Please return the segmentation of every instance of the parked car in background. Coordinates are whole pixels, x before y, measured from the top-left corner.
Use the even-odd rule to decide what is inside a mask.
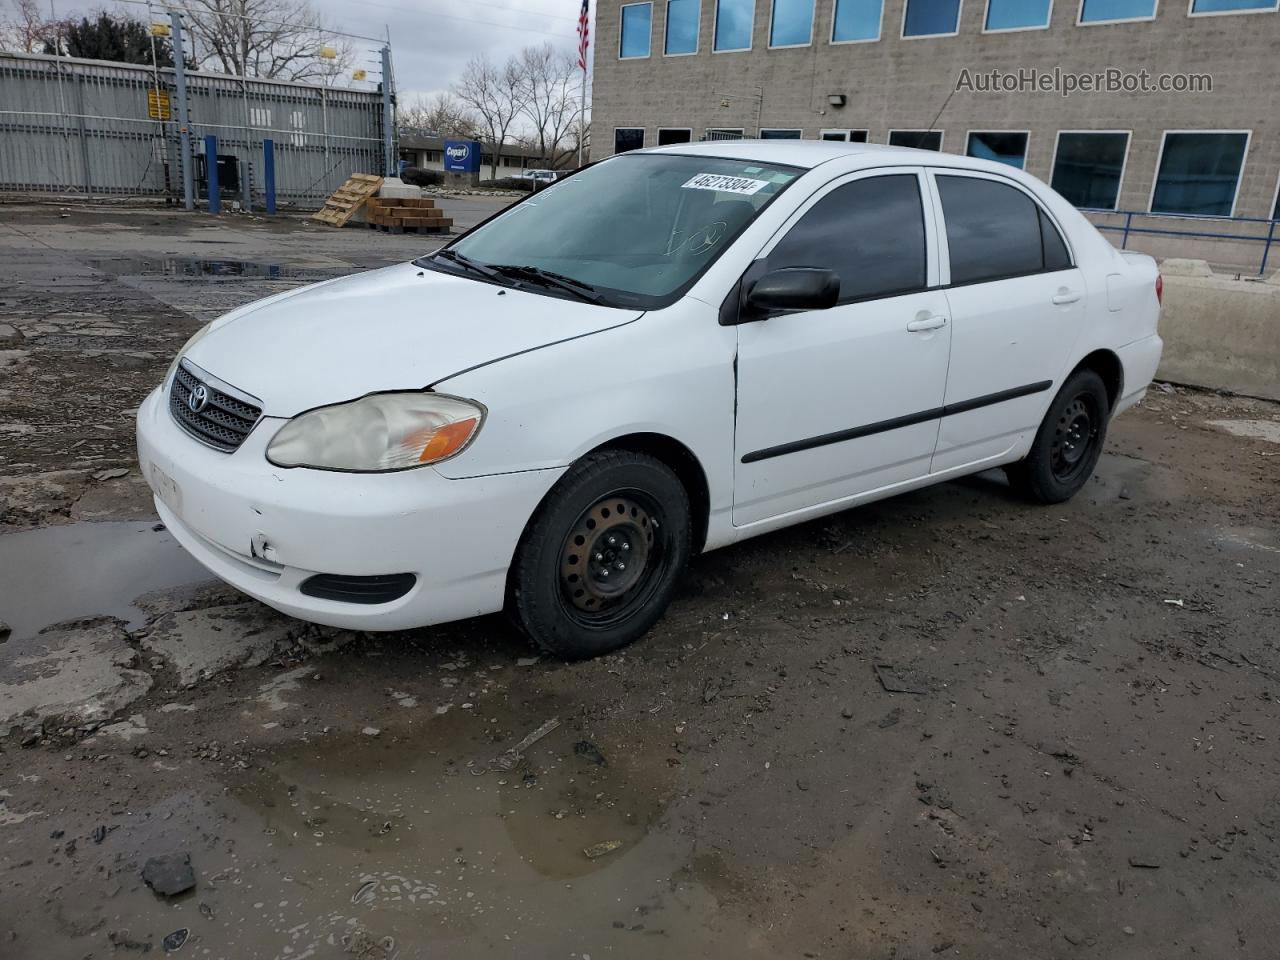
[[[555,182],[560,176],[560,172],[548,169],[531,169],[523,172],[522,177],[528,179],[535,181],[539,186],[548,185]]]
[[[635,640],[661,618],[690,555],[929,484],[1003,466],[1015,488],[1038,503],[1059,503],[1082,489],[1099,459],[1110,419],[1142,398],[1158,364],[1161,281],[1151,257],[1118,251],[1072,206],[1034,177],[1004,164],[905,148],[823,142],[741,141],[691,144],[616,155],[536,192],[438,252],[406,264],[293,290],[230,312],[196,334],[138,412],[139,457],[162,519],[181,544],[218,576],[285,613],[327,624],[369,630],[403,629],[503,610],[542,648],[563,657],[591,657]]]

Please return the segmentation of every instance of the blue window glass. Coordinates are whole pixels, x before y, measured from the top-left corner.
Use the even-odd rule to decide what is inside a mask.
[[[666,11],[665,45],[664,51],[667,55],[696,53],[698,45],[698,38],[700,7],[700,0],[668,0]]]
[[[1049,23],[1050,9],[1050,0],[988,0],[985,29],[989,31],[1037,27],[1047,27]]]
[[[1080,18],[1084,23],[1149,18],[1154,16],[1156,0],[1084,0]]]
[[[652,2],[624,5],[621,10],[620,58],[641,58],[650,56],[650,43],[652,19]]]
[[[1192,13],[1204,13],[1249,10],[1277,10],[1276,0],[1193,0],[1192,7]]]
[[[716,9],[714,47],[715,51],[740,50],[751,49],[755,0],[716,0]]]
[[[967,156],[1000,162],[1020,169],[1024,168],[1026,154],[1028,135],[1022,132],[971,132],[968,139]]]
[[[759,132],[760,139],[791,139],[798,140],[802,138],[802,131],[798,129],[784,129],[762,128]]]
[[[906,13],[903,32],[904,36],[925,36],[943,34],[952,34],[957,32],[960,0],[907,0]]]
[[[811,42],[812,27],[814,12],[814,0],[773,0],[770,35],[770,46],[806,45]]]
[[[616,128],[614,135],[615,140],[614,149],[615,154],[644,148],[644,128]]]
[[[1166,135],[1151,206],[1151,212],[1175,213],[1212,216],[1231,216],[1247,143],[1247,135],[1243,133],[1170,133]]]
[[[1128,133],[1102,133],[1080,132],[1076,133],[1061,133],[1058,140],[1051,181],[1052,187],[1076,207],[1098,209],[1116,209],[1128,142]]]
[[[842,42],[879,39],[883,0],[836,0],[833,22],[832,42]]]

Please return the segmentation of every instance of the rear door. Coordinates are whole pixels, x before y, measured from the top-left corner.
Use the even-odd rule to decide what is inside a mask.
[[[869,170],[833,181],[806,202],[761,252],[752,272],[799,266],[831,268],[841,279],[840,303],[831,309],[775,316],[738,326],[738,404],[735,443],[734,525],[747,525],[848,498],[925,475],[934,449],[946,376],[950,333],[945,294],[937,289],[935,228],[921,167]]]
[[[1011,180],[994,175],[937,169],[930,172],[940,219],[944,285],[952,323],[950,368],[945,391],[944,414],[931,469],[935,473],[1001,458],[1037,430],[1078,339],[1085,314],[1087,292],[1082,271],[1075,266],[1061,229],[1029,191]]]

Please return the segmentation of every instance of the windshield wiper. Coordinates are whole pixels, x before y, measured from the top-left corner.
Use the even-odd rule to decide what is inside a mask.
[[[547,287],[554,287],[570,293],[582,300],[596,304],[603,304],[604,298],[591,284],[557,273],[529,265],[494,265],[493,269],[501,275]]]
[[[498,280],[501,275],[499,271],[488,265],[475,260],[452,249],[441,249],[432,255],[432,259],[442,259],[491,280]]]

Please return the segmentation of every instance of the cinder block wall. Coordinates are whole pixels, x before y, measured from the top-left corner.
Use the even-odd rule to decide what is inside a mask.
[[[666,2],[654,0],[650,58],[618,60],[621,0],[600,0],[597,6],[593,90],[593,155],[598,158],[612,153],[614,127],[644,127],[646,147],[656,145],[658,127],[691,127],[697,141],[708,127],[741,127],[751,137],[762,127],[802,128],[805,138],[816,138],[822,128],[868,129],[871,142],[886,142],[889,129],[942,129],[944,152],[964,153],[969,130],[1029,130],[1027,171],[1047,181],[1059,130],[1123,130],[1133,132],[1118,208],[1147,210],[1163,133],[1167,130],[1253,130],[1235,211],[1237,216],[1270,217],[1280,175],[1280,13],[1188,17],[1187,0],[1162,0],[1155,21],[1078,26],[1079,0],[1056,0],[1049,29],[982,34],[987,4],[981,0],[963,2],[958,37],[901,38],[905,0],[885,0],[879,42],[830,45],[833,0],[817,0],[813,43],[808,47],[768,50],[771,0],[756,0],[753,48],[748,52],[712,53],[714,0],[702,0],[698,54],[664,57]],[[1052,93],[955,93],[933,125],[963,67],[975,72],[1033,67],[1047,71],[1056,66],[1071,72],[1096,72],[1111,67],[1157,74],[1193,71],[1213,75],[1212,94],[1078,94],[1068,99]],[[845,94],[847,106],[828,107],[828,94]]]

